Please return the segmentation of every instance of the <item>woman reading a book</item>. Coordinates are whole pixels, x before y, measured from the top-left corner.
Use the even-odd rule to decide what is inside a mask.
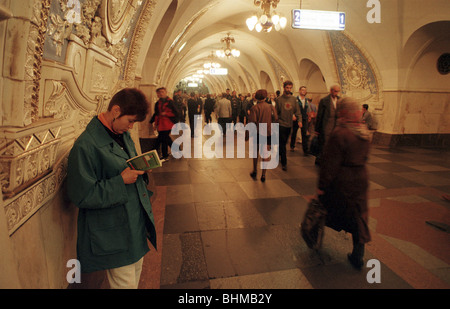
[[[137,288],[139,281],[144,256],[149,250],[147,237],[156,249],[156,235],[150,199],[152,192],[147,190],[148,175],[143,171],[133,170],[128,167],[126,161],[137,155],[134,143],[131,138],[129,131],[135,123],[145,120],[148,109],[148,103],[144,94],[139,89],[127,88],[115,94],[111,100],[107,111],[93,118],[75,142],[68,159],[67,189],[70,200],[79,208],[77,244],[77,258],[80,262],[82,274],[100,270],[106,270],[111,288]]]

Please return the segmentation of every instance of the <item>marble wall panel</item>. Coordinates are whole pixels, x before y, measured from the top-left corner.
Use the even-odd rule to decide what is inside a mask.
[[[7,78],[3,78],[3,93],[1,98],[2,100],[2,117],[0,120],[0,126],[14,126],[19,124],[23,124],[24,104],[25,89],[24,89],[22,81],[15,80]]]
[[[76,259],[76,223],[72,222],[76,220],[76,207],[66,202],[61,191],[55,197],[49,204],[43,207],[39,214],[39,218],[41,222],[42,230],[43,242],[45,253],[46,263],[48,267],[49,288],[56,289],[66,288],[68,284],[66,277],[69,268],[67,268],[67,261],[71,259]],[[70,228],[65,228],[67,224]],[[66,215],[70,214],[71,218]]]
[[[17,19],[11,19],[7,21],[7,29],[3,49],[4,47],[3,68],[3,77],[19,80],[25,80],[25,73],[24,69],[25,65],[27,49],[27,40],[30,29],[30,22],[25,20]]]
[[[41,222],[39,216],[33,216],[28,220],[27,224],[23,225],[21,229],[17,230],[10,238],[10,240],[15,259],[15,265],[11,265],[11,267],[17,267],[17,271],[21,288],[27,289],[30,288],[40,288],[44,289],[49,288],[48,267],[45,256],[45,252],[43,240],[43,236]]]
[[[115,62],[110,58],[106,57],[98,52],[88,48],[86,56],[86,68],[85,75],[83,83],[83,88],[86,92],[95,96],[95,94],[107,94],[113,88],[116,83],[118,79],[118,74],[115,74]]]

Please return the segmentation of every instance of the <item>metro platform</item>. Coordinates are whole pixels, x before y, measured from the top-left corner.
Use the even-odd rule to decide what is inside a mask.
[[[389,147],[372,145],[367,166],[369,174],[369,223],[372,239],[366,246],[364,261],[378,263],[378,282],[373,282],[375,264],[366,265],[359,271],[353,268],[346,258],[352,247],[351,234],[338,232],[326,227],[322,248],[318,251],[309,250],[300,234],[299,228],[309,200],[315,196],[318,170],[314,163],[315,157],[304,155],[298,143],[295,151],[290,152],[287,144],[288,170],[283,172],[281,166],[267,171],[266,182],[260,182],[260,170],[256,180],[251,179],[252,158],[171,158],[159,168],[152,171],[155,193],[153,208],[158,236],[158,251],[153,249],[145,256],[139,289],[366,289],[449,289],[450,282],[450,202],[442,197],[450,192],[450,151],[413,147]],[[87,280],[92,288],[109,288],[105,276],[97,276],[98,280]]]

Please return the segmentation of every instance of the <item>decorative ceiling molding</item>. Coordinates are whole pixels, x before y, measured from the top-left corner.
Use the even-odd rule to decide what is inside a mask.
[[[131,87],[135,85],[136,71],[138,57],[141,50],[146,31],[148,30],[151,19],[153,15],[155,6],[158,0],[147,0],[143,8],[135,27],[134,32],[127,55],[126,62],[124,69],[122,87],[118,88]]]
[[[158,68],[158,72],[156,78],[156,83],[161,85],[161,80],[163,72],[167,70],[168,62],[173,56],[174,51],[175,51],[177,46],[184,38],[192,27],[197,23],[199,19],[213,7],[219,3],[219,1],[214,1],[208,5],[194,15],[186,24],[182,30],[177,36],[162,57],[161,56],[162,61]]]
[[[265,50],[264,49],[264,53],[267,58],[268,58],[269,62],[271,65],[275,75],[277,78],[278,85],[273,85],[280,88],[278,89],[282,89],[283,82],[287,80],[292,80],[291,76],[289,74],[279,62],[271,55]]]

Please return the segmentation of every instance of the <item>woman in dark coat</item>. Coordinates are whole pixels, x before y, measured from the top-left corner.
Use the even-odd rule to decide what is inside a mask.
[[[364,244],[371,240],[368,224],[368,212],[367,201],[368,179],[367,171],[365,167],[368,157],[370,143],[367,127],[360,122],[361,117],[360,104],[351,98],[344,98],[337,103],[338,124],[331,134],[323,151],[323,163],[320,167],[317,195],[328,211],[326,225],[338,231],[343,230],[352,234],[353,244],[353,252],[347,256],[353,267],[360,269],[363,265]]]

